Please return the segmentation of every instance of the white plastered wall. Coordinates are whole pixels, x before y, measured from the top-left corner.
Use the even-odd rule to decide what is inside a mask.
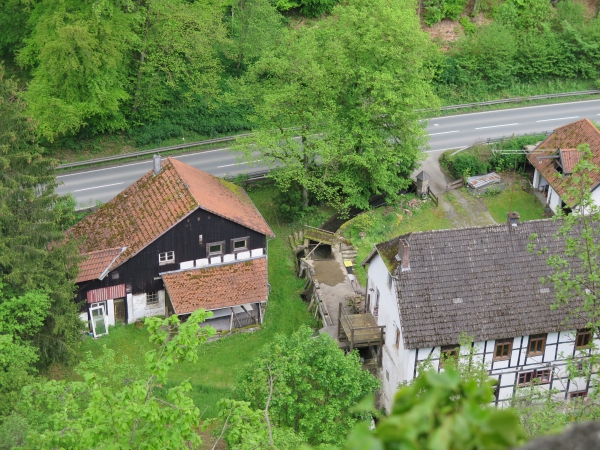
[[[374,291],[368,291],[371,295],[371,304],[374,305],[376,289],[379,289],[380,295],[379,302],[378,325],[385,325],[385,342],[382,348],[382,368],[381,372],[383,408],[390,411],[398,384],[405,380],[409,369],[409,351],[405,350],[400,325],[400,319],[395,292],[394,279],[391,290],[388,286],[388,270],[381,257],[377,254],[372,260],[368,269],[368,276],[369,286],[366,288]],[[396,329],[400,330],[399,347],[396,346]]]
[[[165,290],[160,290],[158,293],[158,303],[149,307],[146,303],[146,293],[138,294],[127,294],[128,324],[144,318],[153,316],[166,315],[165,302]]]
[[[556,213],[561,203],[561,199],[554,189],[550,186],[548,190],[548,205],[553,212]]]

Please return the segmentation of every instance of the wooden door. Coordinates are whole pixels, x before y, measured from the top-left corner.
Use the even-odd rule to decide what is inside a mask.
[[[115,299],[114,302],[114,313],[115,323],[124,322],[126,319],[126,314],[125,301],[124,297],[119,299]]]

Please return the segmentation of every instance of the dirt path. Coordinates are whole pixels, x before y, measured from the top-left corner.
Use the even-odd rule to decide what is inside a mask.
[[[444,193],[439,196],[440,206],[443,208],[445,216],[451,221],[454,227],[458,228],[489,225],[496,223],[490,214],[483,200],[474,197],[462,189],[457,189]]]

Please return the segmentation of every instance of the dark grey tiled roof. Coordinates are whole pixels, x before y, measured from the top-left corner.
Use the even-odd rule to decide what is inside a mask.
[[[549,254],[561,252],[563,244],[554,237],[561,223],[549,219],[524,222],[515,227],[504,224],[480,227],[411,233],[377,245],[377,251],[397,278],[397,290],[403,335],[407,348],[424,348],[457,343],[459,334],[464,331],[478,341],[505,338],[585,327],[585,321],[570,319],[566,308],[550,309],[555,299],[552,284],[541,284],[540,278],[552,272],[546,261]],[[410,246],[410,271],[401,272],[395,257],[401,238],[407,239]],[[530,242],[548,250],[544,256],[529,252],[527,247]],[[532,242],[529,237],[535,234],[536,238]]]

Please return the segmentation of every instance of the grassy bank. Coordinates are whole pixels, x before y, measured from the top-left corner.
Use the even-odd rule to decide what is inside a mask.
[[[340,229],[341,233],[351,241],[357,251],[357,266],[356,274],[360,283],[364,286],[366,282],[365,271],[359,266],[376,244],[391,239],[396,236],[416,231],[424,231],[451,228],[452,224],[444,215],[442,208],[434,205],[431,200],[425,202],[417,201],[420,207],[407,214],[404,209],[409,209],[407,204],[414,196],[408,195],[402,197],[400,203],[393,206],[383,207],[361,214],[344,224]],[[364,238],[359,234],[364,232]]]
[[[231,395],[233,384],[246,364],[252,360],[266,343],[271,342],[276,333],[290,334],[304,324],[311,326],[315,324],[307,312],[307,305],[301,300],[299,293],[303,286],[305,280],[296,279],[292,254],[287,243],[287,236],[293,231],[292,227],[277,222],[274,206],[274,189],[270,186],[263,186],[250,190],[249,194],[277,236],[268,243],[269,280],[271,289],[263,327],[254,333],[238,333],[201,346],[198,363],[183,363],[176,365],[170,373],[167,387],[188,379],[193,388],[192,396],[196,404],[204,412],[204,417],[213,417],[216,413],[216,404],[219,399]],[[99,339],[87,338],[83,344],[82,352],[88,351],[95,355],[100,355],[104,346],[115,350],[118,358],[126,358],[140,368],[144,366],[144,352],[151,348],[146,328],[133,325],[121,326],[110,328],[110,334]],[[55,368],[49,375],[55,378],[73,379],[77,377],[71,369]]]

